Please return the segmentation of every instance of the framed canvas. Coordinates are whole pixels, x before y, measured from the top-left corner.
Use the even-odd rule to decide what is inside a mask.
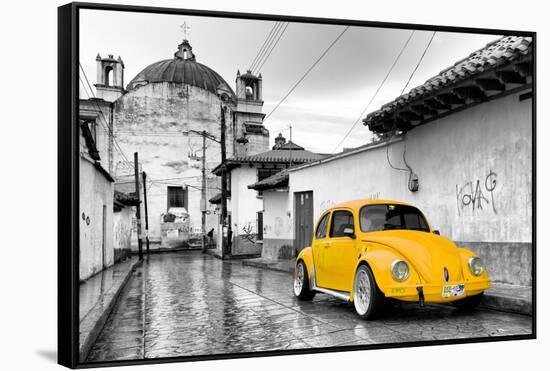
[[[81,3],[71,3],[59,8],[59,124],[59,246],[58,251],[59,363],[70,368],[204,360],[526,339],[536,338],[535,144],[536,128],[536,36],[535,32],[255,14]]]

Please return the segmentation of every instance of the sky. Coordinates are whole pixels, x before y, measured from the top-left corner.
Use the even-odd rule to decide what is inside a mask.
[[[433,31],[414,31],[411,39],[389,76],[373,100],[373,96],[413,31],[409,30],[353,26],[349,28],[280,106],[263,123],[271,131],[271,142],[280,132],[289,140],[289,124],[292,124],[292,140],[309,150],[322,153],[333,153],[370,142],[372,134],[359,120],[399,96],[432,37]],[[91,84],[96,82],[96,55],[121,57],[125,63],[124,81],[125,85],[145,67],[160,60],[171,58],[185,36],[180,26],[185,22],[189,26],[188,37],[197,61],[208,66],[220,74],[234,90],[237,70],[243,73],[249,68],[276,21],[267,21],[90,10],[80,10],[80,62]],[[263,78],[264,113],[269,114],[273,109],[346,27],[339,25],[290,23],[260,71]],[[500,36],[495,35],[437,32],[422,61],[407,87],[407,91],[422,83]],[[350,135],[345,134],[356,124]],[[81,85],[81,96],[87,97],[83,91]]]

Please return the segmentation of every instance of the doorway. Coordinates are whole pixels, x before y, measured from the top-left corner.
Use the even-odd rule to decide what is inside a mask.
[[[295,218],[295,234],[294,247],[296,255],[305,247],[310,246],[311,244],[313,232],[313,191],[307,191],[303,192],[294,192]]]

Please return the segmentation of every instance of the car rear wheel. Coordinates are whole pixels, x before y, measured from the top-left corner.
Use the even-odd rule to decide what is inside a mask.
[[[468,297],[467,298],[452,302],[452,303],[458,310],[465,311],[471,311],[478,307],[481,302],[483,297],[483,293],[480,294]]]
[[[361,265],[357,270],[355,276],[354,285],[353,300],[356,311],[359,316],[365,319],[373,319],[379,316],[382,312],[385,306],[385,298],[378,288],[373,275],[369,267],[365,265]]]
[[[309,281],[307,269],[303,261],[299,261],[296,266],[295,271],[294,284],[293,284],[295,296],[300,300],[307,301],[312,300],[316,293],[316,292],[310,289],[309,285]]]

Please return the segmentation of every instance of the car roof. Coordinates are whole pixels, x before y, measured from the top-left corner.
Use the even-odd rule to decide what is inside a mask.
[[[406,203],[399,201],[392,200],[372,199],[360,199],[356,200],[352,200],[341,203],[335,205],[330,209],[343,208],[357,209],[365,205],[388,204],[395,204],[413,206]]]

